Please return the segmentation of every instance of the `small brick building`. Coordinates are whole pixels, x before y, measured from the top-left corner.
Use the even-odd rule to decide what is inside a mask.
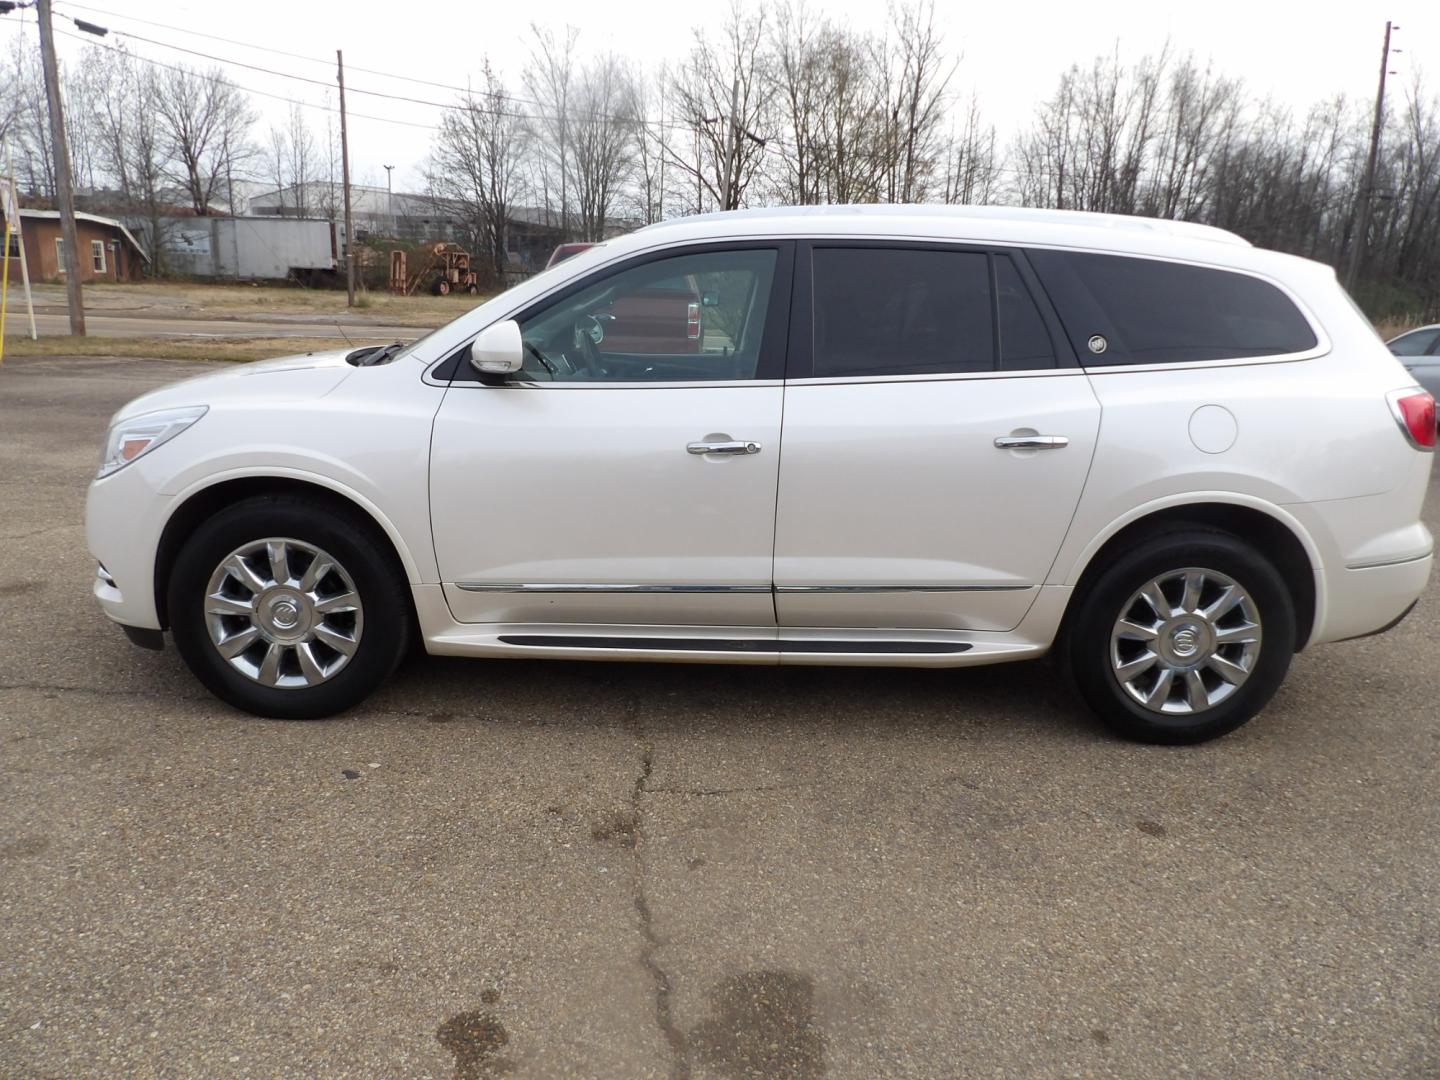
[[[140,280],[142,264],[149,261],[149,257],[129,230],[120,221],[77,211],[76,216],[80,278],[82,282],[127,282]],[[39,282],[63,280],[62,247],[59,212],[54,210],[20,209],[21,231],[31,280]],[[18,281],[20,273],[18,244],[13,233],[9,252],[11,282]]]

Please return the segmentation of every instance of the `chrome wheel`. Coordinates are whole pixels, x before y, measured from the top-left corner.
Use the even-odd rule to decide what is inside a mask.
[[[1132,595],[1112,628],[1110,654],[1114,675],[1128,696],[1150,711],[1175,715],[1192,715],[1211,709],[1234,694],[1254,670],[1261,651],[1262,629],[1258,607],[1248,592],[1230,577],[1209,569],[1189,568],[1169,572],[1152,580]]]
[[[299,689],[318,685],[334,677],[356,653],[363,628],[363,612],[359,594],[349,574],[336,559],[315,546],[294,539],[277,537],[251,542],[227,555],[211,575],[204,599],[205,621],[213,646],[232,668],[261,685],[282,689]]]

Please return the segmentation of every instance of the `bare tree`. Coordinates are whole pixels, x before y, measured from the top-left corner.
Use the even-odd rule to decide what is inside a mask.
[[[286,133],[284,129],[271,124],[268,134],[268,140],[264,150],[265,165],[271,181],[275,184],[278,216],[284,217],[286,213],[286,185],[288,146]]]
[[[50,200],[55,194],[54,162],[51,150],[46,99],[38,49],[22,35],[14,40],[7,70],[10,85],[5,97],[10,118],[7,127],[19,175],[16,181],[33,194]]]
[[[913,4],[893,9],[891,33],[879,47],[878,63],[882,79],[882,91],[887,113],[886,130],[887,179],[883,195],[888,202],[915,202],[927,198],[940,154],[948,86],[957,64],[945,54],[943,35],[935,23],[933,0],[918,0]]]
[[[164,70],[156,79],[158,117],[175,165],[176,178],[186,190],[196,215],[208,215],[213,202],[224,188],[225,178],[254,153],[248,142],[248,132],[257,117],[245,95],[226,79],[218,67],[205,74],[183,66]]]
[[[749,13],[734,0],[719,45],[713,45],[704,31],[697,31],[690,56],[674,73],[671,86],[678,114],[693,127],[696,151],[694,162],[672,152],[672,164],[689,173],[716,209],[733,210],[745,204],[746,192],[759,173],[766,144],[765,132],[770,126],[768,55],[765,50],[766,30],[764,8]]]
[[[292,103],[285,132],[287,172],[294,200],[297,217],[306,217],[309,209],[310,187],[316,178],[314,174],[317,154],[313,137],[306,122],[302,107]]]
[[[511,202],[519,170],[520,121],[508,108],[508,95],[487,58],[482,69],[483,86],[479,92],[470,92],[461,97],[458,108],[447,110],[431,151],[427,178],[433,195],[460,208],[476,241],[484,251],[498,282],[506,269]]]
[[[663,64],[655,78],[650,79],[641,71],[631,71],[630,76],[633,93],[635,136],[633,142],[635,165],[628,185],[629,201],[641,223],[648,225],[664,219],[667,191],[667,157],[670,145],[670,126],[667,102],[668,74]],[[647,121],[654,105],[656,120]]]
[[[550,215],[552,193],[558,193],[558,224],[562,237],[568,238],[573,224],[570,199],[571,155],[571,98],[575,48],[579,33],[576,28],[567,26],[559,39],[552,30],[532,23],[530,61],[525,70],[523,85],[539,111],[528,120],[536,151],[533,164],[537,172],[538,187],[543,193],[546,212]]]
[[[988,204],[998,195],[1002,163],[997,156],[997,138],[994,126],[984,124],[976,99],[972,96],[961,120],[961,129],[952,132],[944,155],[942,200],[947,203],[966,204]]]
[[[613,53],[596,56],[582,70],[575,94],[571,130],[575,197],[580,238],[589,241],[601,241],[621,188],[633,172],[631,151],[639,136],[635,88],[627,69]]]

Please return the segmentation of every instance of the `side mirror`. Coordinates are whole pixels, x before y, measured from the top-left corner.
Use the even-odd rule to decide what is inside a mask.
[[[490,325],[472,341],[469,363],[480,374],[509,374],[521,370],[524,356],[521,332],[517,322],[513,320],[507,320]]]

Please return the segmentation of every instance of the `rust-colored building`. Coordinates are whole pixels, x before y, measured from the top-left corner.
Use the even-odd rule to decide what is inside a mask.
[[[150,258],[129,230],[120,221],[77,211],[76,215],[80,278],[82,282],[128,282],[140,279],[142,264]],[[63,280],[62,240],[58,210],[20,209],[21,229],[30,278],[37,282]],[[7,254],[11,261],[10,278],[12,282],[18,281],[20,274],[18,243],[12,233],[10,249]]]

